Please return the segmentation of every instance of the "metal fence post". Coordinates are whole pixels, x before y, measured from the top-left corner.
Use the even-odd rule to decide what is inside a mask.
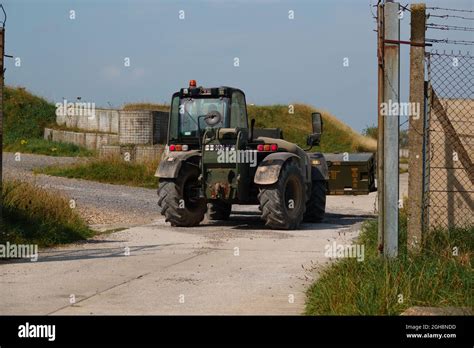
[[[378,7],[377,17],[378,25],[378,43],[377,47],[378,65],[378,102],[377,106],[378,110],[378,128],[377,151],[377,190],[378,222],[378,249],[380,254],[383,254],[384,236],[383,228],[384,224],[383,193],[383,170],[384,156],[383,145],[384,139],[383,135],[384,129],[384,118],[381,113],[381,106],[384,99],[384,58],[383,54],[384,50],[384,23],[383,6],[381,3]]]
[[[400,57],[399,53],[400,51],[399,43],[390,43],[384,42],[384,101],[388,114],[384,115],[384,175],[383,180],[384,222],[383,226],[384,232],[384,257],[393,258],[398,256],[398,218],[399,194],[399,113],[394,114],[390,113],[392,105],[399,105]],[[394,2],[387,2],[384,7],[384,41],[389,40],[399,42],[400,36],[399,4]]]

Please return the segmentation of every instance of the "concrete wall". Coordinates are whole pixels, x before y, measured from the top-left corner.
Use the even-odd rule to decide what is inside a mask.
[[[143,162],[156,160],[161,158],[161,155],[164,149],[164,145],[155,145],[153,146],[137,146],[135,149],[135,160],[138,162]]]
[[[113,133],[117,134],[119,131],[119,110],[103,109],[95,109],[95,115],[81,115],[78,110],[74,115],[56,115],[56,122],[58,125],[65,126],[69,128],[79,128],[87,131],[94,132]]]
[[[168,112],[152,111],[134,111],[99,109],[95,109],[95,115],[88,115],[82,114],[79,110],[75,111],[73,115],[57,115],[56,120],[57,124],[68,128],[84,130],[84,132],[61,130],[45,129],[44,138],[56,141],[76,144],[91,149],[99,149],[103,145],[146,145],[150,146],[158,144],[162,144],[166,143],[168,123]],[[153,157],[156,151],[152,148],[137,151],[139,157]]]
[[[156,160],[160,158],[164,149],[164,145],[158,145],[144,146],[142,145],[138,146],[116,145],[105,145],[100,148],[99,157],[121,157],[123,160],[128,152],[129,161],[141,163]]]
[[[153,145],[153,113],[149,111],[119,111],[119,130],[120,144],[128,144]]]
[[[84,147],[93,150],[98,150],[103,145],[113,145],[119,143],[119,136],[115,134],[88,133],[82,132],[76,132],[60,130],[45,128],[44,135],[44,139],[58,142],[69,143]]]

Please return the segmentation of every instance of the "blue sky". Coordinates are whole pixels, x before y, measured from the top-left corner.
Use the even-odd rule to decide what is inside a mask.
[[[376,94],[377,74],[375,21],[371,17],[370,0],[315,0],[311,1],[237,0],[178,1],[124,0],[112,1],[11,0],[2,2],[7,12],[6,35],[6,53],[21,59],[21,66],[15,66],[15,61],[7,58],[6,84],[22,86],[54,102],[62,101],[63,97],[71,101],[78,97],[97,105],[118,107],[128,102],[168,102],[173,92],[185,86],[191,78],[206,86],[230,85],[244,89],[249,103],[264,104],[303,102],[328,110],[360,132],[366,125],[376,123],[377,100]],[[408,101],[408,47],[402,47],[401,62],[402,101]],[[427,1],[429,6],[472,9],[474,1],[470,0]],[[474,40],[472,33],[432,31],[427,36],[433,38],[451,38]],[[401,38],[409,41],[409,12],[401,21]],[[470,46],[437,45],[438,49],[466,49]],[[435,23],[461,25],[471,24],[440,19]],[[290,10],[294,10],[294,20],[289,20],[288,16]],[[239,58],[240,67],[233,66],[235,57]],[[130,67],[123,66],[127,56],[130,60]],[[349,67],[342,66],[346,56],[349,60]],[[76,19],[70,19],[70,10],[75,11]],[[184,10],[185,20],[179,18],[180,10]]]

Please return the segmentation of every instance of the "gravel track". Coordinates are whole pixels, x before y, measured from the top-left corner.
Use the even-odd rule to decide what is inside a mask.
[[[81,216],[93,227],[99,229],[126,227],[148,223],[162,216],[158,213],[156,190],[150,189],[100,183],[85,180],[57,177],[33,173],[32,169],[55,165],[67,165],[88,161],[89,158],[60,157],[26,154],[21,154],[20,161],[16,161],[14,153],[3,153],[3,162],[4,178],[24,180],[45,188],[55,190],[76,201],[76,206]]]

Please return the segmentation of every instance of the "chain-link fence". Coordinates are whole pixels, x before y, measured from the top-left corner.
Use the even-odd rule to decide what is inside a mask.
[[[473,110],[474,104],[474,57],[469,55],[429,52],[427,56],[429,84],[427,90],[427,118],[425,132],[425,165],[424,220],[425,228],[438,228],[465,227],[474,225],[474,114]]]

